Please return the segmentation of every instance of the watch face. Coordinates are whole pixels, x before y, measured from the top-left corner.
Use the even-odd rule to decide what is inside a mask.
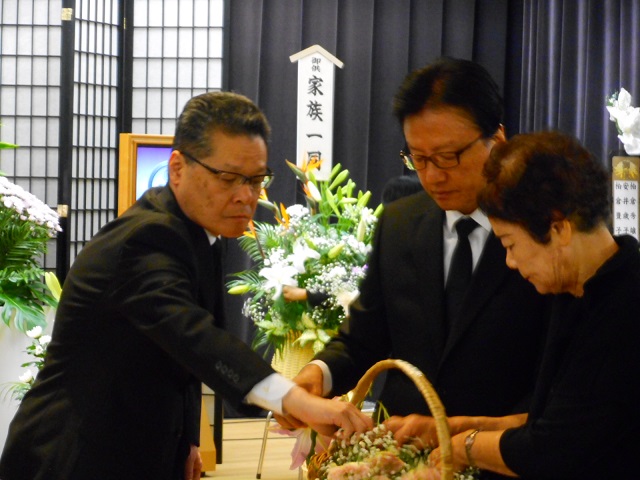
[[[149,175],[148,188],[159,186],[163,186],[167,184],[168,180],[168,161],[162,161],[155,166]]]

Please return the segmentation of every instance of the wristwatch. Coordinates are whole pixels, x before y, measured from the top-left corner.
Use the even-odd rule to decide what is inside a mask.
[[[476,467],[476,464],[472,457],[471,450],[474,444],[476,436],[480,431],[480,429],[476,429],[465,438],[465,449],[468,465],[472,467]]]

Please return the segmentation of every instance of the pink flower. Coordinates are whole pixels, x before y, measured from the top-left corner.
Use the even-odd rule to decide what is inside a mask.
[[[422,465],[415,469],[404,474],[399,480],[441,480],[441,473],[439,469],[430,466]]]
[[[282,428],[279,424],[269,429],[272,431],[279,434],[291,437],[297,437],[294,447],[291,453],[292,461],[290,469],[294,470],[303,465],[311,450],[313,443],[313,436],[315,432],[310,427],[291,430]],[[331,439],[321,435],[317,434],[314,451],[316,454],[326,451]]]
[[[368,480],[371,476],[370,466],[365,463],[353,462],[349,462],[339,466],[332,467],[328,471],[327,480]]]
[[[393,474],[399,472],[405,466],[405,462],[398,458],[394,453],[387,451],[383,451],[378,453],[374,456],[367,460],[367,462],[375,471],[386,474]]]

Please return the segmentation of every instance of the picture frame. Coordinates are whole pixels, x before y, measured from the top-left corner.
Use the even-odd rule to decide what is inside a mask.
[[[118,216],[129,208],[145,190],[153,186],[158,186],[166,184],[168,171],[167,166],[172,149],[173,141],[173,135],[150,134],[120,133],[120,142],[118,188]]]

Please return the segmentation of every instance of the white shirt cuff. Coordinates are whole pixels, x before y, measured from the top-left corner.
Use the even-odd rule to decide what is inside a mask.
[[[326,363],[320,360],[314,360],[309,363],[314,364],[320,367],[323,373],[323,379],[322,394],[324,398],[331,392],[332,388],[332,377],[329,368]]]
[[[270,410],[282,416],[283,410],[282,401],[284,397],[296,384],[292,381],[277,373],[273,373],[255,385],[245,398],[245,402],[251,404],[258,406],[266,410]]]

